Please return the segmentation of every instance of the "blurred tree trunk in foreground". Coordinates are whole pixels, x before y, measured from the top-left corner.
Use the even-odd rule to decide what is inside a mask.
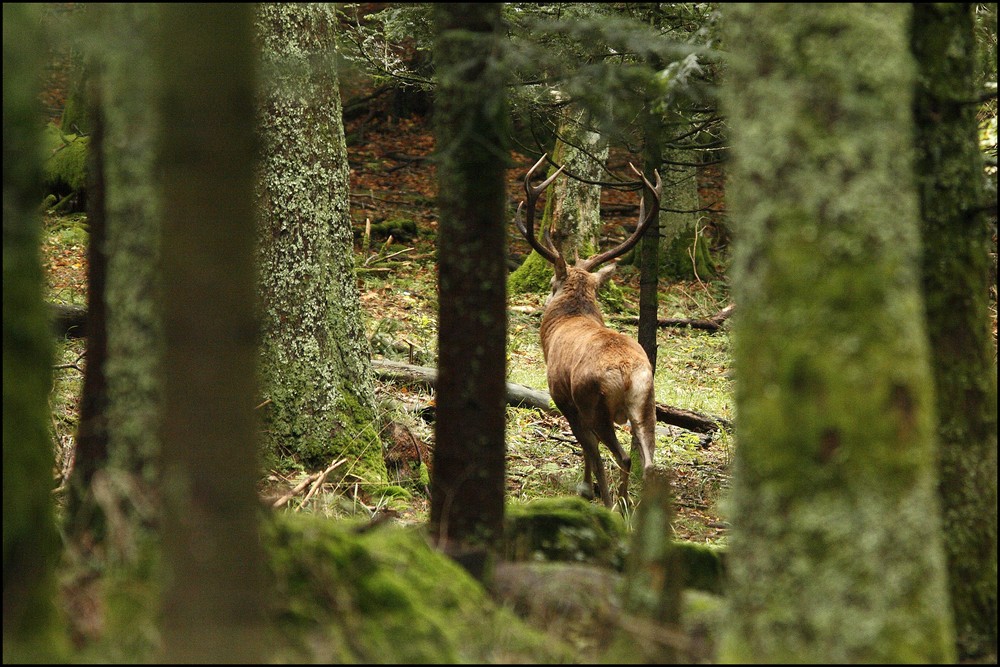
[[[54,569],[61,549],[53,514],[53,442],[49,429],[50,417],[48,402],[52,372],[52,346],[48,315],[42,299],[43,279],[40,255],[41,149],[41,110],[38,101],[43,45],[39,29],[39,16],[34,5],[9,3],[3,5],[3,444],[3,662],[49,662],[59,659],[62,646],[56,621]]]
[[[911,172],[913,67],[907,40],[910,5],[751,4],[727,6],[728,44],[732,45],[730,79],[724,92],[733,131],[734,163],[729,184],[738,245],[733,283],[737,306],[733,330],[739,441],[735,459],[728,615],[720,645],[721,662],[951,662],[955,657],[936,489],[935,411],[919,276],[919,210]]]
[[[951,593],[960,655],[974,657],[997,653],[997,373],[989,325],[990,231],[984,208],[983,163],[978,141],[975,71],[974,5],[959,3],[915,4],[911,44],[919,66],[916,109],[918,159],[917,165],[924,238],[923,277],[939,418],[938,435],[941,447],[940,488]]]
[[[501,539],[504,513],[505,453],[506,269],[504,168],[509,157],[501,135],[505,120],[504,77],[496,50],[502,35],[499,3],[459,3],[434,5],[437,40],[435,53],[438,81],[435,103],[440,217],[438,240],[439,268],[439,372],[437,398],[436,439],[432,480],[431,527],[440,547],[460,561],[477,576],[488,576],[484,569]]]
[[[159,109],[164,123],[160,147],[162,180],[165,356],[162,482],[164,512],[163,532],[166,578],[162,615],[165,662],[260,662],[265,656],[263,551],[259,534],[256,485],[259,475],[254,399],[256,395],[255,371],[258,337],[253,311],[254,291],[255,62],[252,5],[163,5],[156,54],[162,73]]]

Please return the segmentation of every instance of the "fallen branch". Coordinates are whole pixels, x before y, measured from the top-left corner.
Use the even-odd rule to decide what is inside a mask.
[[[661,318],[657,320],[657,326],[661,328],[684,327],[699,329],[714,332],[718,331],[722,326],[725,321],[733,313],[734,305],[731,304],[712,317],[705,319]],[[618,316],[611,318],[613,321],[630,324],[638,324],[639,318],[634,316]]]
[[[343,464],[348,459],[342,459],[329,466],[325,471],[310,474],[290,491],[273,503],[272,508],[279,508],[286,504],[289,500],[300,493],[308,487],[312,486],[309,492],[300,505],[299,510],[304,505],[315,492],[325,481],[327,476],[337,467]]]
[[[732,430],[731,421],[718,417],[656,403],[656,417],[657,421],[699,433],[714,433],[721,429]],[[373,371],[381,378],[433,388],[437,385],[437,372],[435,368],[411,365],[387,360],[372,360]],[[514,407],[534,407],[550,414],[560,414],[552,402],[548,392],[513,383],[507,383],[506,388],[507,403]]]
[[[381,378],[415,384],[435,389],[437,381],[437,369],[430,367],[416,366],[388,360],[372,360],[372,366],[375,373]],[[548,393],[515,383],[506,383],[507,403],[515,407],[534,407],[549,413],[559,414],[552,404]]]

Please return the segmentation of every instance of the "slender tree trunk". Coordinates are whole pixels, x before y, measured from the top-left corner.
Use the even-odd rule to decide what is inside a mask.
[[[917,168],[924,236],[923,277],[939,418],[938,436],[941,444],[940,482],[951,595],[960,654],[969,657],[996,654],[997,632],[997,401],[996,368],[989,324],[989,228],[983,207],[986,197],[982,185],[982,157],[978,147],[976,106],[969,102],[978,96],[975,84],[976,50],[972,4],[915,4],[911,42],[919,70],[916,103],[918,157]]]
[[[478,576],[488,576],[489,555],[496,550],[502,535],[505,471],[505,383],[506,337],[504,164],[508,154],[501,135],[504,117],[504,75],[497,63],[497,50],[502,33],[499,3],[435,4],[437,88],[435,114],[439,161],[439,366],[435,452],[432,482],[431,526],[440,545]]]
[[[257,9],[257,32],[262,51],[264,80],[259,107],[263,154],[257,191],[261,212],[258,247],[262,329],[261,385],[266,452],[293,451],[310,467],[326,468],[333,458],[349,457],[353,464],[345,469],[368,483],[384,483],[387,477],[376,422],[374,388],[368,341],[363,329],[353,256],[353,236],[349,211],[349,174],[336,67],[336,11],[334,5],[266,3]]]
[[[164,515],[162,531],[167,581],[162,610],[165,662],[259,662],[265,657],[263,556],[257,517],[259,503],[254,489],[259,476],[254,408],[257,329],[252,307],[254,299],[254,239],[255,89],[252,9],[251,5],[163,5],[156,51],[162,74],[159,103],[164,129],[160,145],[163,218],[165,366],[162,480]]]
[[[148,502],[149,486],[156,480],[162,407],[161,368],[163,337],[159,305],[159,192],[154,186],[155,145],[158,128],[154,97],[155,81],[151,45],[158,14],[155,4],[124,3],[101,5],[94,10],[102,12],[104,37],[115,47],[104,49],[103,105],[104,117],[104,155],[107,267],[106,294],[107,361],[105,367],[108,399],[107,414],[109,462],[115,474],[127,477],[122,481],[129,494],[142,493]]]
[[[107,416],[108,402],[106,373],[107,349],[107,311],[106,290],[107,262],[104,163],[104,122],[100,90],[103,74],[100,59],[92,54],[88,59],[86,103],[90,109],[88,116],[92,124],[88,158],[87,199],[87,216],[89,235],[87,258],[88,335],[86,342],[86,358],[76,442],[74,465],[69,482],[69,499],[66,521],[69,533],[81,544],[103,538],[104,522],[101,509],[96,503],[92,488],[96,474],[108,466],[108,439]]]
[[[655,372],[657,359],[658,303],[658,287],[660,232],[659,214],[657,214],[645,232],[639,246],[640,268],[639,321],[637,332],[638,341],[644,350]],[[651,113],[646,112],[644,139],[644,173],[651,182],[655,182],[654,172],[660,168],[661,158],[660,130]],[[643,195],[646,199],[646,211],[651,206],[650,193],[643,190]]]
[[[734,469],[729,599],[719,658],[726,662],[951,662],[955,657],[936,489],[935,408],[920,290],[918,202],[911,178],[913,68],[907,42],[910,5],[756,4],[731,6],[727,19],[731,69],[724,99],[732,125],[734,161],[729,192],[738,243],[733,286],[737,305],[733,330],[739,440]]]
[[[33,5],[12,3],[3,5],[3,271],[3,662],[49,662],[60,659],[61,639],[57,633],[54,570],[60,547],[53,514],[53,444],[49,429],[48,395],[51,387],[52,347],[47,312],[42,299],[43,279],[40,257],[40,220],[37,212],[41,197],[40,109],[38,103],[43,52],[38,13]]]

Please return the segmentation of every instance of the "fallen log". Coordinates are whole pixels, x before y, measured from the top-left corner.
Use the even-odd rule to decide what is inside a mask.
[[[378,360],[372,359],[372,370],[380,377],[392,380],[414,383],[423,386],[435,388],[437,380],[437,370],[431,367],[417,366],[389,360]],[[548,393],[515,383],[508,382],[506,391],[508,404],[514,407],[533,407],[558,415],[558,410],[554,407]]]
[[[51,327],[54,335],[60,338],[86,338],[87,307],[67,304],[57,304],[49,303]]]
[[[733,313],[734,305],[731,304],[721,310],[715,315],[706,319],[660,318],[656,321],[659,328],[669,328],[673,327],[680,328],[686,327],[709,331],[714,333],[720,329],[725,321]],[[617,316],[612,318],[612,321],[629,324],[638,324],[639,318],[635,316]]]
[[[715,433],[721,429],[732,430],[731,422],[723,418],[656,403],[656,417],[657,421],[699,433]],[[417,366],[389,360],[372,360],[373,371],[381,378],[435,388],[437,380],[437,370],[431,367]],[[551,414],[560,414],[554,405],[548,392],[528,387],[520,384],[508,382],[506,386],[507,403],[514,407],[534,407]]]

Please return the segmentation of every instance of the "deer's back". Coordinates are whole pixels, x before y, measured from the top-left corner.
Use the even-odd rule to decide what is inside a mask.
[[[653,372],[645,352],[635,340],[605,327],[589,317],[573,317],[547,328],[543,337],[543,349],[546,360],[549,391],[557,405],[562,409],[564,404],[571,402],[578,406],[603,401],[616,422],[623,422],[623,407],[639,396],[652,395]]]

